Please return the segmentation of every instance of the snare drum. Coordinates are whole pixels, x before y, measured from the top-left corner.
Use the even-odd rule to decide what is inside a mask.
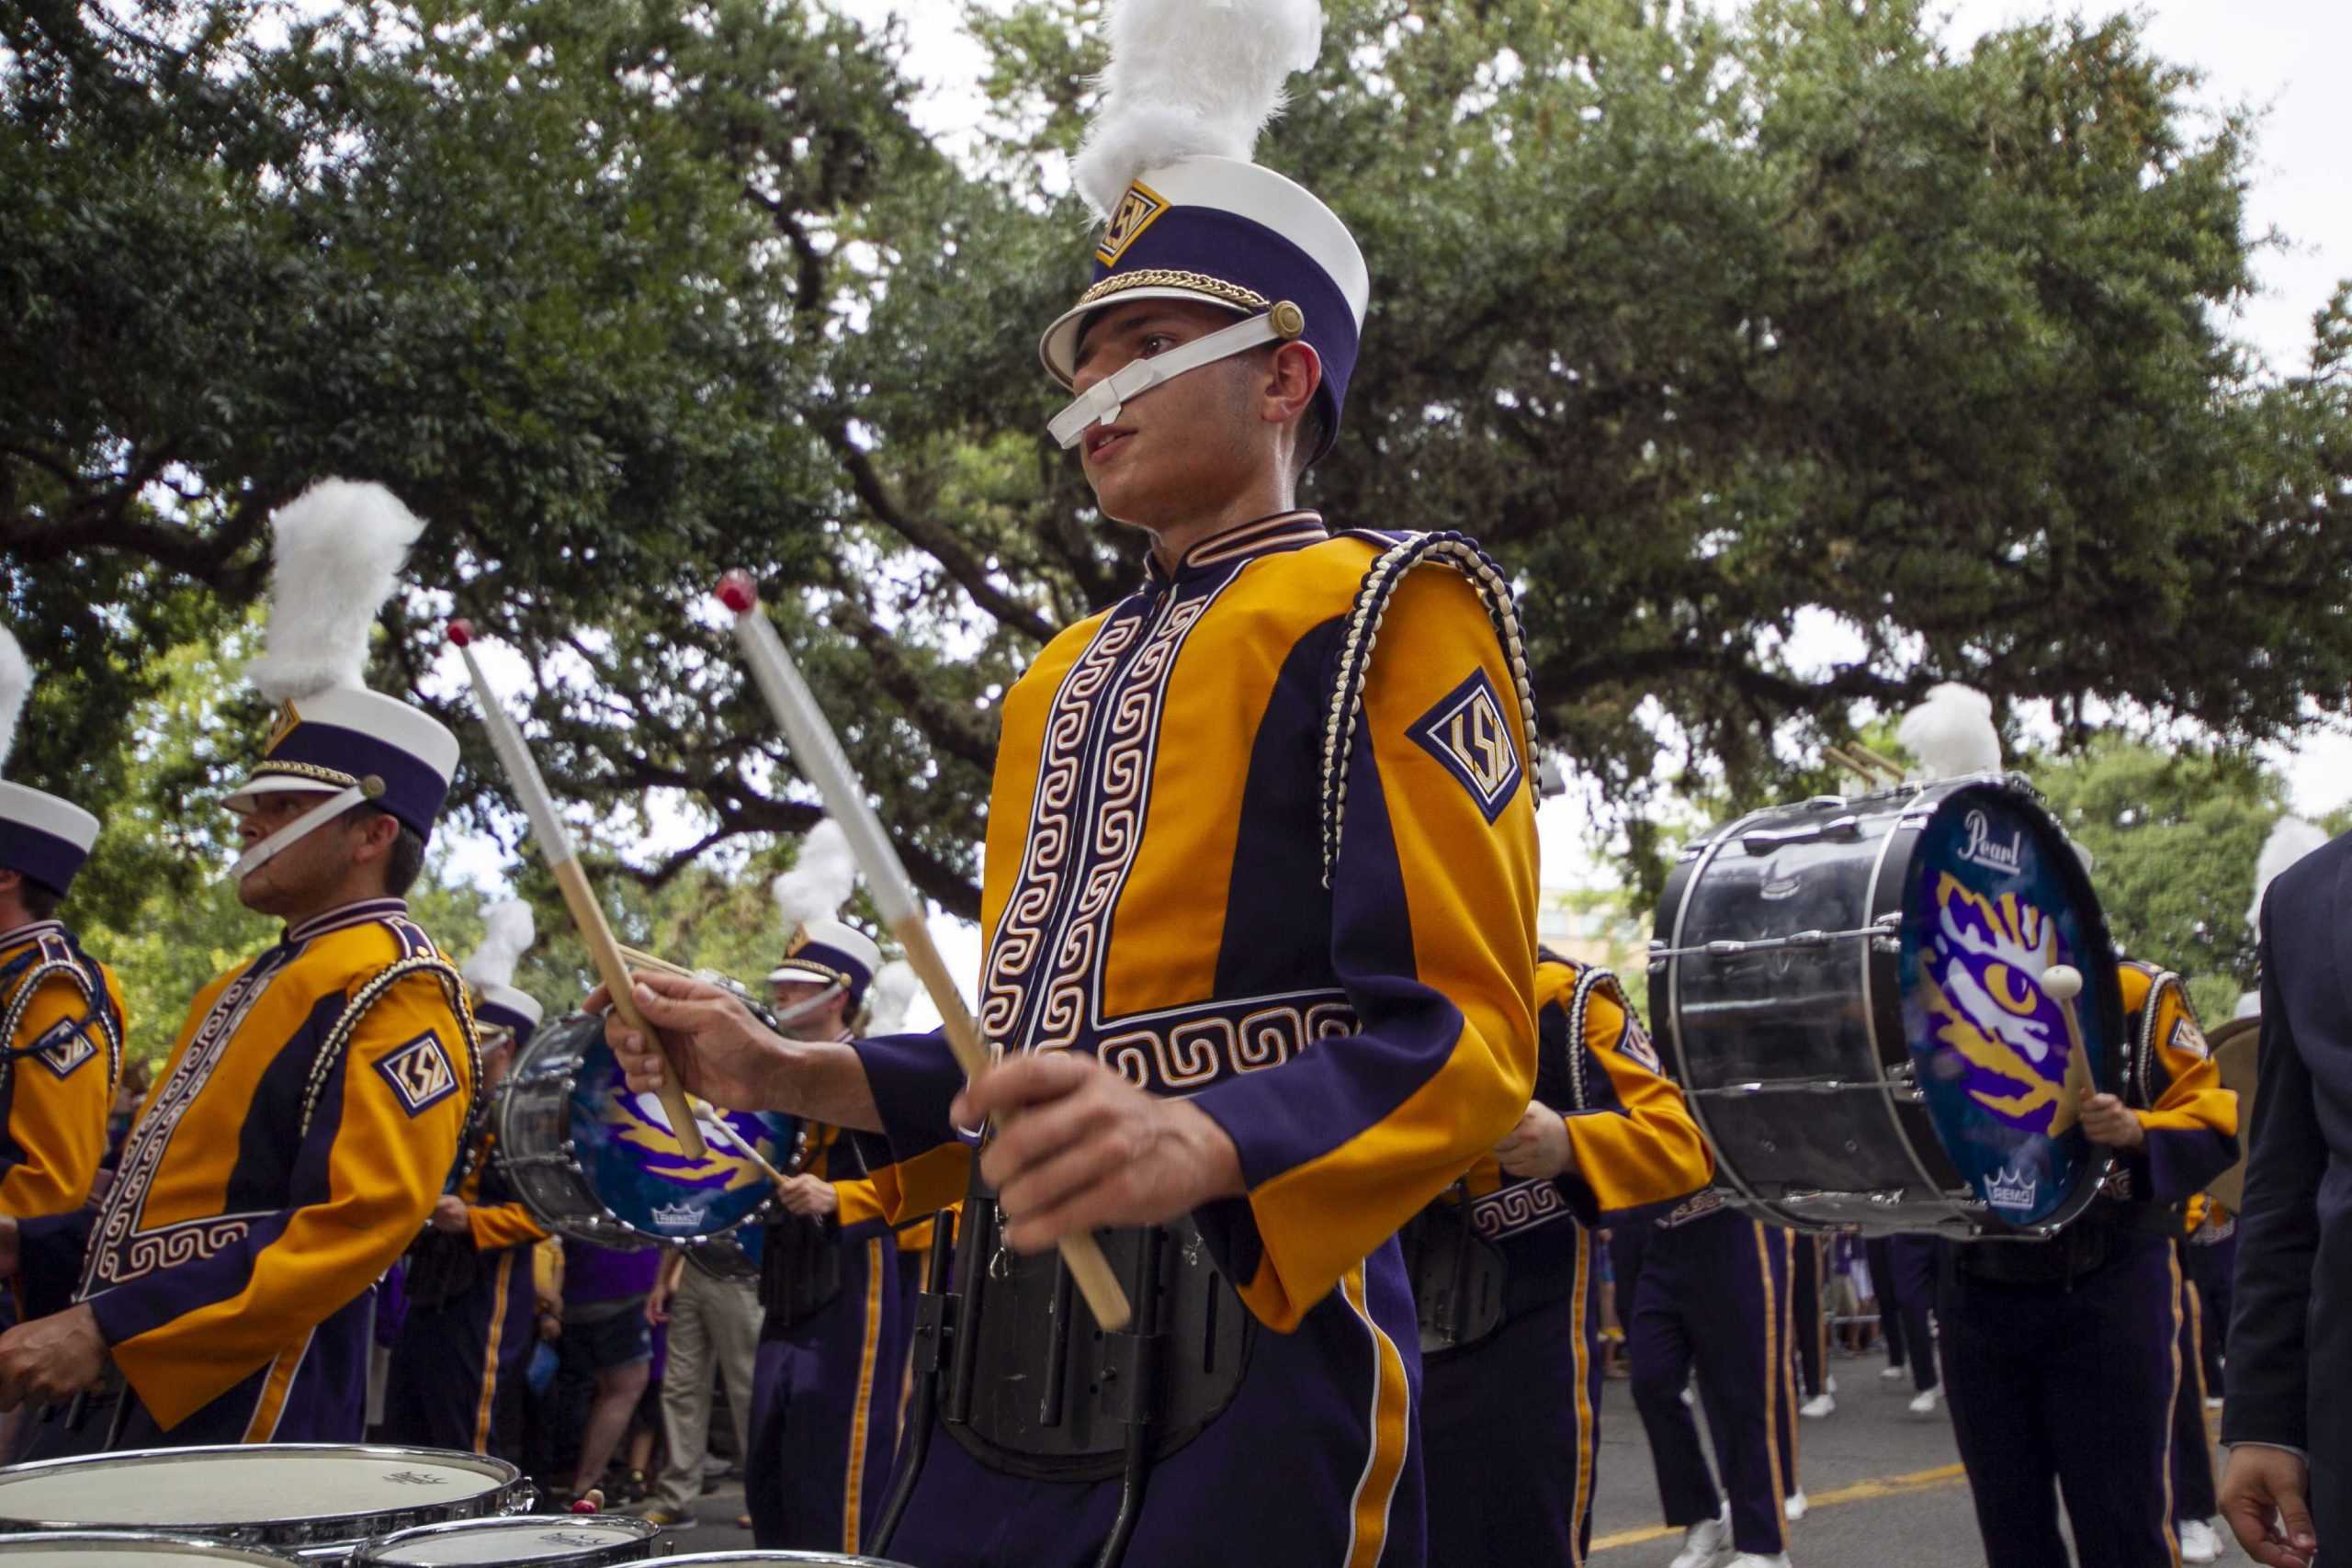
[[[265,1551],[152,1531],[91,1531],[0,1535],[0,1568],[286,1568],[296,1560]]]
[[[777,1568],[909,1568],[908,1564],[872,1557],[808,1551],[748,1550],[682,1554],[663,1559],[663,1568],[678,1565],[774,1565]]]
[[[0,1529],[45,1531],[130,1530],[188,1536],[286,1554],[342,1555],[370,1539],[424,1525],[525,1512],[536,1500],[535,1491],[512,1463],[492,1458],[441,1450],[338,1445],[241,1445],[106,1453],[39,1461],[0,1470]]]
[[[1988,774],[1852,797],[1826,796],[1745,817],[1690,844],[1666,886],[1651,956],[1652,1010],[1664,1055],[1717,1156],[1719,1186],[1773,1222],[1806,1230],[1852,1224],[1871,1232],[1935,1231],[1961,1236],[2053,1234],[2094,1198],[2112,1158],[2085,1137],[2075,1118],[2084,1093],[2115,1090],[2123,1059],[2124,1018],[2113,945],[2083,864],[2056,822],[2020,782]],[[2039,976],[2062,963],[2082,971],[2086,987],[2069,1010],[2041,992]]]
[[[413,1529],[370,1543],[357,1553],[354,1562],[372,1568],[503,1568],[507,1565],[533,1564],[537,1568],[600,1568],[650,1558],[660,1527],[648,1520],[620,1516],[598,1515],[568,1518],[544,1516],[469,1520]]]
[[[510,1186],[542,1226],[571,1238],[622,1250],[722,1235],[757,1216],[772,1198],[772,1186],[742,1152],[707,1130],[710,1122],[720,1118],[781,1171],[794,1172],[805,1159],[806,1130],[797,1118],[766,1112],[705,1111],[707,1156],[688,1161],[655,1094],[630,1092],[605,1037],[601,1015],[573,1014],[537,1031],[499,1090],[496,1155]]]

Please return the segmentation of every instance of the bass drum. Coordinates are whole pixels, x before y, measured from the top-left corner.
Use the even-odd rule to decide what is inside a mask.
[[[765,1224],[746,1224],[722,1235],[712,1237],[684,1248],[685,1262],[714,1280],[731,1282],[757,1282],[762,1275],[767,1232]]]
[[[687,1159],[655,1095],[630,1092],[604,1035],[602,1016],[574,1013],[536,1032],[499,1090],[496,1156],[511,1187],[540,1224],[563,1236],[612,1248],[632,1249],[721,1236],[762,1214],[774,1193],[757,1166],[710,1127],[720,1120],[779,1170],[793,1173],[806,1158],[806,1132],[798,1119],[774,1113],[699,1110],[707,1154],[699,1162]]]
[[[2080,1098],[2120,1084],[2126,1031],[2113,944],[2082,863],[2061,829],[2023,783],[1988,774],[1852,797],[1827,796],[1750,815],[1702,837],[1685,850],[1664,891],[1651,957],[1652,1010],[1662,1049],[1718,1159],[1718,1184],[1744,1206],[1793,1228],[2036,1237],[2054,1234],[2093,1200],[2112,1161],[2078,1126]],[[2041,988],[2040,976],[2062,964],[2086,976],[2081,996],[2064,1007]]]

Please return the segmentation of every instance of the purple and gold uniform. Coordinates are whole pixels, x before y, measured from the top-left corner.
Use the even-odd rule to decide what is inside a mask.
[[[395,898],[348,905],[288,931],[281,942],[200,991],[165,1069],[128,1140],[119,1177],[89,1235],[78,1294],[88,1303],[137,1403],[121,1437],[129,1444],[358,1440],[362,1432],[371,1287],[424,1225],[453,1168],[478,1081],[477,1037],[458,976]]]
[[[0,1215],[24,1220],[69,1213],[85,1202],[106,1147],[107,1117],[122,1065],[124,1017],[119,989],[112,971],[83,952],[70,930],[51,919],[0,934],[0,1037],[7,1050],[0,1058]]]
[[[1424,1372],[1423,1416],[1430,1561],[1448,1565],[1582,1561],[1589,1543],[1600,1393],[1594,1250],[1590,1229],[1613,1213],[1682,1198],[1708,1183],[1713,1163],[1704,1141],[1611,973],[1547,955],[1536,971],[1540,1055],[1533,1102],[1563,1115],[1575,1162],[1559,1179],[1506,1177],[1493,1155],[1482,1156],[1463,1183],[1474,1231],[1495,1246],[1508,1272],[1500,1321],[1483,1339],[1430,1356]]]
[[[858,1169],[855,1145],[828,1135],[810,1169],[814,1175],[832,1176],[838,1211],[824,1223],[788,1216],[772,1224],[766,1241],[766,1307],[756,1362],[750,1452],[745,1461],[746,1496],[756,1544],[763,1549],[858,1552],[869,1545],[896,1457],[916,1289],[933,1226],[927,1219],[895,1234],[873,1183],[840,1173]],[[785,1278],[795,1269],[820,1272],[821,1283]]]
[[[533,1247],[548,1235],[510,1191],[495,1161],[495,1133],[483,1124],[470,1137],[465,1171],[455,1194],[468,1205],[464,1235],[429,1230],[411,1250],[406,1317],[390,1360],[383,1426],[387,1441],[517,1458],[524,1365],[536,1342]]]
[[[1318,516],[1293,512],[1213,536],[1126,599],[1056,637],[1007,697],[989,825],[980,1024],[1001,1050],[1084,1050],[1156,1094],[1187,1096],[1234,1140],[1249,1193],[1195,1212],[1200,1238],[1260,1331],[1227,1404],[1151,1465],[1126,1561],[1136,1568],[1173,1562],[1419,1563],[1422,1552],[1417,1318],[1394,1233],[1516,1123],[1534,1085],[1536,851],[1521,686],[1488,609],[1508,621],[1508,600],[1485,558],[1449,536],[1328,536]],[[951,1419],[929,1449],[893,1555],[937,1564],[1091,1562],[1113,1529],[1119,1483],[1014,1474]],[[858,1043],[888,1133],[872,1176],[894,1220],[911,1220],[964,1196],[972,1157],[948,1114],[962,1075],[935,1035]],[[989,1292],[1000,1260],[984,1247],[975,1259]],[[1458,570],[1407,569],[1434,554]]]
[[[2182,1205],[2236,1159],[2237,1097],[2222,1086],[2179,977],[2139,962],[2119,964],[2130,1044],[2122,1098],[2141,1117],[2145,1146],[2118,1156],[2106,1190],[2086,1213],[2048,1243],[1958,1246],[1939,1313],[1948,1398],[1991,1568],[2019,1568],[2065,1561],[2057,1513],[2062,1495],[2082,1568],[2132,1568],[2174,1562],[2171,1432],[2179,1378]]]

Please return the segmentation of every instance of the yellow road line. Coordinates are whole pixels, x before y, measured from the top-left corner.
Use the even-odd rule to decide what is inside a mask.
[[[1809,1496],[1810,1510],[1848,1503],[1871,1500],[1933,1489],[1965,1480],[1963,1466],[1954,1463],[1902,1474],[1868,1480]],[[1679,1527],[1657,1526],[1621,1531],[1594,1539],[1590,1550],[1592,1553],[1651,1541],[1679,1534]]]

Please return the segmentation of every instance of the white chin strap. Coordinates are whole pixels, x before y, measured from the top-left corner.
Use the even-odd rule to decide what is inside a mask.
[[[1284,300],[1271,310],[1156,356],[1136,359],[1087,389],[1049,422],[1049,433],[1064,450],[1072,447],[1096,424],[1115,422],[1126,402],[1184,373],[1270,343],[1295,339],[1303,330],[1303,314],[1295,305]]]
[[[370,797],[364,787],[355,784],[327,797],[322,804],[249,848],[231,868],[230,877],[240,882],[309,833]]]

